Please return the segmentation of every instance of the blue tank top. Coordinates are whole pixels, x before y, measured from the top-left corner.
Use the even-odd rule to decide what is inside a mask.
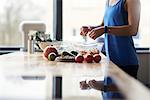
[[[110,59],[112,61],[119,66],[137,65],[138,65],[138,61],[137,57],[136,52],[133,41],[132,36],[117,36],[112,34],[108,34],[108,47]],[[115,5],[111,6],[108,5],[108,1],[107,3],[105,11],[104,20],[104,26],[117,26],[128,25],[128,13],[125,11],[124,6],[124,1],[126,0],[118,0],[118,1]]]

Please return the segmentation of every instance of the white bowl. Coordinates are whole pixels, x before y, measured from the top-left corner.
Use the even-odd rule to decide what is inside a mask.
[[[87,42],[77,42],[63,41],[57,41],[53,42],[40,42],[39,45],[42,50],[43,50],[48,46],[52,45],[59,51],[57,52],[66,51],[70,51],[74,50],[78,51],[89,50],[96,48],[101,52],[102,48],[104,43],[100,42],[89,42],[91,43]]]
[[[43,51],[47,46],[51,46],[51,45],[57,48],[57,49],[60,48],[61,44],[62,46],[62,42],[58,41],[56,42],[41,42],[40,41],[39,46]]]

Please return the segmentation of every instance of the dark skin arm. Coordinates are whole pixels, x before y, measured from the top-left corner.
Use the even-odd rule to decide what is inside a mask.
[[[137,34],[139,26],[140,16],[140,12],[141,8],[140,1],[138,0],[126,0],[125,9],[128,13],[128,25],[118,26],[109,26],[108,28],[109,34],[117,35],[120,36],[135,36]],[[90,31],[89,35],[92,39],[96,40],[95,39],[104,34],[104,26],[100,26],[102,27],[97,27]],[[81,34],[82,32],[84,36],[85,34],[83,33],[85,32],[81,30]]]
[[[101,24],[97,26],[82,26],[80,30],[81,30],[80,35],[85,36],[86,36],[88,32],[92,31],[94,29],[99,27],[104,26],[104,19],[103,19]]]

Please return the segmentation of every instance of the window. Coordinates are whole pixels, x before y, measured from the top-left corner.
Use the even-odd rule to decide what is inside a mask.
[[[63,40],[76,41],[82,41],[84,40],[82,36],[80,36],[80,27],[84,25],[98,25],[101,23],[104,13],[105,6],[106,0],[64,0],[63,3]],[[150,13],[147,12],[148,9],[150,9],[150,1],[148,0],[141,0],[141,8],[142,6],[141,13],[141,17],[139,30],[139,34],[135,37],[134,36],[134,41],[137,47],[150,47]]]
[[[143,47],[150,47],[150,13],[148,11],[150,8],[149,4],[150,6],[150,1],[148,0],[141,0],[141,18],[140,22],[139,35],[138,44]]]
[[[52,13],[52,0],[1,0],[0,7],[0,46],[3,47],[11,47],[18,46],[16,47],[22,46],[22,35],[19,31],[19,26],[20,22],[25,21],[42,21],[46,22],[48,32],[52,32]]]
[[[53,12],[53,0],[1,0],[0,7],[0,46],[10,47],[17,46],[22,46],[22,35],[19,31],[19,25],[21,21],[25,21],[25,20],[29,21],[31,20],[38,21],[42,21],[46,22],[47,27],[47,31],[48,33],[53,33],[53,18],[52,20]],[[99,25],[101,22],[103,17],[105,5],[106,0],[63,0],[63,40],[76,41],[84,41],[83,37],[79,35],[80,31],[80,27],[84,25]],[[144,47],[150,47],[150,18],[150,13],[147,12],[148,9],[150,9],[150,5],[149,7],[150,1],[148,0],[141,0],[141,7],[142,5],[141,14],[141,18],[139,31],[139,35],[133,40],[135,40],[135,44],[141,45]]]
[[[105,0],[64,0],[63,3],[63,40],[76,41],[84,41],[83,37],[81,36],[80,35],[80,27],[84,25],[99,25],[101,24],[104,12],[105,4]]]

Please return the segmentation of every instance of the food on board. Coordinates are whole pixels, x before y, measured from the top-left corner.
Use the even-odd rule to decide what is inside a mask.
[[[94,62],[99,63],[101,60],[101,56],[98,54],[94,54],[93,56]]]
[[[82,63],[84,60],[84,58],[82,54],[78,54],[75,58],[75,61],[78,63]]]
[[[58,53],[58,52],[56,48],[52,46],[48,46],[44,49],[43,54],[46,59],[48,59],[48,55],[53,52],[54,53],[55,53],[57,57]]]

